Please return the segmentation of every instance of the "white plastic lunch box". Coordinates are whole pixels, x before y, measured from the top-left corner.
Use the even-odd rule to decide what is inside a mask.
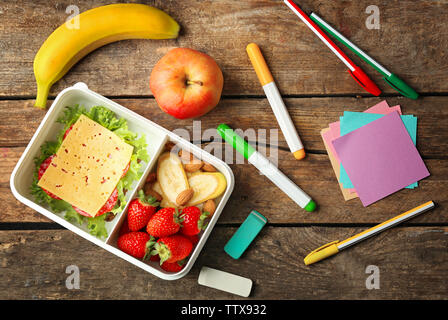
[[[186,275],[190,270],[198,256],[218,219],[234,187],[234,178],[232,170],[226,163],[182,138],[151,121],[104,97],[88,89],[87,85],[83,83],[78,83],[73,86],[63,90],[57,96],[19,160],[12,173],[10,180],[10,186],[13,194],[21,202],[68,229],[103,248],[154,275],[166,280],[176,280]],[[66,106],[71,106],[77,104],[81,105],[88,109],[96,105],[100,105],[108,108],[118,116],[126,119],[130,130],[139,134],[144,133],[148,144],[147,150],[150,157],[149,163],[143,163],[143,175],[126,194],[127,204],[123,212],[119,213],[111,222],[106,222],[108,233],[107,239],[103,240],[89,234],[87,228],[73,224],[63,218],[64,213],[54,213],[48,208],[42,206],[35,201],[29,190],[31,185],[35,169],[34,158],[39,154],[41,145],[47,140],[55,140],[58,132],[62,129],[62,125],[56,122],[57,118],[61,115]],[[193,154],[216,167],[225,177],[227,181],[226,190],[218,200],[216,210],[204,232],[200,235],[200,239],[185,266],[180,272],[170,273],[163,270],[157,263],[151,262],[146,263],[131,256],[120,250],[116,245],[119,231],[122,224],[126,217],[127,208],[131,199],[135,197],[138,190],[144,185],[147,175],[155,168],[158,156],[163,152],[165,143],[170,140],[182,149],[186,149]]]

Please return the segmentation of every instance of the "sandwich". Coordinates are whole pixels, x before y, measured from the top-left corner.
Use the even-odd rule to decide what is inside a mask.
[[[36,169],[31,188],[31,192],[39,203],[48,205],[55,212],[65,212],[64,218],[71,222],[82,225],[86,223],[88,229],[91,234],[100,238],[107,237],[106,221],[110,221],[123,210],[126,204],[125,194],[142,175],[141,162],[149,160],[146,148],[147,144],[144,136],[139,136],[129,130],[125,119],[119,118],[110,110],[101,106],[92,107],[89,111],[77,105],[73,107],[67,107],[62,117],[56,120],[64,126],[55,141],[48,141],[41,146],[40,156],[35,159]]]

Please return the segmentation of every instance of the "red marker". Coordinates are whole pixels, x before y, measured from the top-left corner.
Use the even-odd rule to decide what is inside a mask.
[[[354,64],[354,62],[349,59],[319,27],[291,0],[284,0],[285,4],[313,31],[336,55],[339,59],[343,61],[345,65],[349,68],[348,72],[358,83],[361,86],[367,91],[376,96],[378,96],[381,92],[374,82],[365,74],[361,68]]]

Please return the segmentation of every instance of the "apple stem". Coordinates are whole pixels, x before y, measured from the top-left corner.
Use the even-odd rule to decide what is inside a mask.
[[[188,80],[186,81],[187,85],[197,84],[201,86],[203,86],[203,82],[201,81]]]

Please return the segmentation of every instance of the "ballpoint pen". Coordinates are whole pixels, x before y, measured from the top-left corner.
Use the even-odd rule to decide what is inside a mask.
[[[334,241],[324,245],[313,251],[304,258],[304,263],[307,265],[312,264],[331,256],[351,246],[360,242],[385,230],[414,217],[435,207],[434,201],[430,201],[419,206],[397,216],[358,234],[343,241]]]
[[[419,94],[397,76],[389,71],[349,40],[340,33],[315,13],[311,13],[310,18],[315,22],[328,33],[333,36],[375,69],[376,70],[383,75],[383,79],[394,89],[404,96],[413,99],[417,99]]]
[[[267,97],[278,123],[289,147],[295,158],[299,160],[305,158],[305,151],[301,141],[280,94],[269,69],[258,45],[254,43],[250,43],[246,48],[248,55],[255,70],[258,78]]]
[[[285,175],[271,162],[260,153],[257,151],[242,138],[237,134],[226,124],[220,124],[217,129],[222,138],[241,154],[253,165],[287,195],[297,204],[302,208],[310,212],[316,210],[316,203],[301,189],[295,184]]]
[[[348,68],[348,71],[355,81],[367,91],[376,96],[380,95],[381,91],[371,79],[363,72],[361,68],[354,64],[354,62],[347,57],[343,51],[339,48],[334,43],[302,10],[291,0],[284,0],[285,4],[313,31],[331,50]]]

